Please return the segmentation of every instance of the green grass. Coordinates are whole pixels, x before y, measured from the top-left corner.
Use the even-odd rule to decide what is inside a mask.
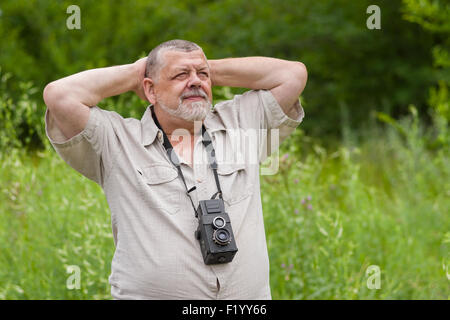
[[[448,149],[430,153],[417,141],[411,138],[406,143],[392,130],[387,133],[379,132],[358,148],[343,147],[331,154],[318,147],[302,161],[290,157],[281,163],[280,175],[265,178],[262,187],[263,206],[266,214],[266,227],[271,263],[271,286],[274,299],[448,299],[450,274],[446,275],[449,262],[450,214],[450,165],[448,161]],[[381,289],[368,289],[366,270],[369,265],[378,265],[381,271]],[[277,182],[282,188],[272,188]]]
[[[0,196],[0,299],[101,299],[110,298],[108,278],[114,247],[110,225],[109,210],[101,189],[94,183],[86,179],[67,166],[52,149],[30,158],[14,152],[8,155],[2,155],[0,170],[0,178],[2,185]],[[78,265],[81,270],[81,290],[67,290],[66,282],[70,275],[66,270],[69,265]]]
[[[289,157],[281,161],[278,175],[261,177],[261,189],[270,261],[272,295],[274,299],[449,299],[449,293],[450,259],[448,247],[450,240],[450,166],[448,162],[448,149],[431,152],[426,150],[420,139],[404,139],[392,129],[372,135],[356,146],[343,146],[332,152],[313,144],[299,156],[292,152],[292,143],[285,143],[280,154],[289,153]],[[32,157],[26,156],[16,151],[0,154],[0,299],[110,299],[108,279],[114,247],[110,226],[109,209],[100,187],[78,174],[64,163],[51,148]],[[78,265],[81,270],[81,289],[67,290],[66,282],[70,275],[66,270],[69,265]],[[378,265],[381,271],[381,289],[368,289],[366,270],[371,265]]]

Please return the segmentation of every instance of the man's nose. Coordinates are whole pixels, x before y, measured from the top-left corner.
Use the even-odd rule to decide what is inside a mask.
[[[197,74],[196,73],[192,73],[189,79],[188,86],[189,87],[200,87],[201,85],[201,81]]]

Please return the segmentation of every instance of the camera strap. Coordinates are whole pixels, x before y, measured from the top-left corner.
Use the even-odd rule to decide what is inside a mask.
[[[192,199],[189,193],[196,189],[195,186],[188,190],[184,176],[182,172],[180,162],[178,157],[171,143],[166,134],[162,128],[158,120],[154,111],[154,106],[151,107],[152,115],[154,121],[158,128],[162,131],[163,135],[163,145],[169,158],[173,165],[177,168],[179,177],[180,177],[186,189],[186,193],[190,200],[196,216],[197,218],[197,210],[196,210]],[[202,142],[207,152],[208,160],[210,168],[212,169],[214,174],[216,184],[218,191],[210,199],[214,199],[218,194],[220,199],[222,199],[222,190],[221,190],[217,172],[218,167],[215,155],[215,151],[212,144],[211,138],[203,123],[202,126]]]

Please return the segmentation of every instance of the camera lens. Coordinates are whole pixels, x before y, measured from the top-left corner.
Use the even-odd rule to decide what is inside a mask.
[[[221,245],[227,245],[231,240],[230,233],[225,229],[218,229],[214,231],[213,236],[213,241],[218,244]]]
[[[224,218],[219,216],[217,217],[215,217],[212,223],[213,225],[216,229],[220,229],[224,227],[226,223]]]

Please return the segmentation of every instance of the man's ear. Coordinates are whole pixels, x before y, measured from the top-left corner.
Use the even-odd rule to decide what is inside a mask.
[[[144,78],[143,81],[143,85],[144,93],[147,99],[151,104],[155,105],[156,101],[156,96],[154,90],[154,83],[152,79],[150,78]]]

